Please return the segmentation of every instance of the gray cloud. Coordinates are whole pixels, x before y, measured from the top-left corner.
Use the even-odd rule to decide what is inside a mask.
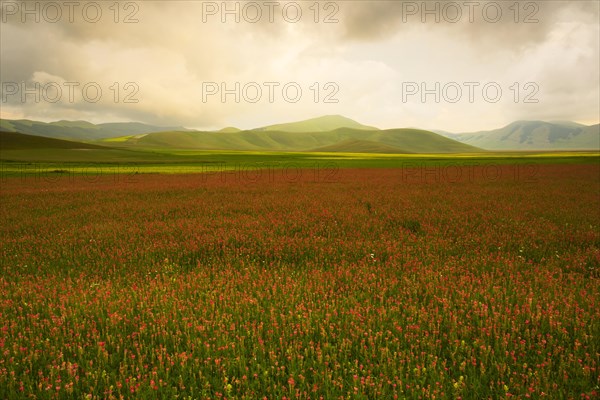
[[[375,41],[412,29],[437,29],[454,36],[460,40],[468,40],[490,50],[507,47],[520,50],[545,40],[555,25],[566,19],[575,18],[586,23],[597,23],[599,16],[598,2],[589,1],[421,1],[374,1],[340,2],[342,9],[341,21],[344,28],[344,36],[346,40]]]
[[[523,113],[551,115],[571,110],[572,119],[597,119],[598,79],[598,3],[590,1],[560,2],[520,2],[520,21],[533,11],[539,23],[514,23],[513,1],[502,2],[503,17],[495,24],[483,20],[481,9],[492,2],[480,2],[472,24],[466,15],[456,24],[443,21],[422,23],[419,15],[406,15],[408,3],[421,7],[422,2],[374,1],[320,2],[319,23],[314,22],[313,2],[299,2],[303,12],[301,21],[293,24],[283,19],[281,11],[286,3],[280,2],[272,24],[265,16],[257,23],[245,21],[221,23],[221,15],[211,16],[203,23],[203,2],[136,1],[136,23],[126,24],[121,21],[132,9],[121,9],[118,23],[113,22],[112,2],[101,2],[104,19],[94,24],[77,15],[73,23],[64,18],[56,23],[23,23],[13,15],[0,25],[0,80],[15,82],[53,79],[57,81],[99,82],[105,94],[97,103],[60,101],[56,102],[24,103],[14,96],[2,105],[2,114],[44,119],[137,120],[158,124],[215,127],[240,123],[247,127],[269,124],[276,116],[280,119],[309,117],[325,113],[341,113],[383,126],[419,125],[418,115],[447,129],[462,130],[479,105],[400,104],[402,81],[407,79],[446,80],[498,79],[504,82],[536,80],[544,89],[543,106],[527,107],[511,104],[481,107],[491,113],[487,120],[523,118]],[[216,101],[202,102],[202,84],[207,81],[234,82],[298,81],[305,86],[305,98],[295,105],[279,101],[254,104]],[[340,86],[339,103],[332,105],[312,101],[310,84],[335,81]],[[122,95],[128,94],[123,85],[132,81],[139,86],[137,103],[114,102],[110,88],[117,81]],[[577,110],[561,104],[578,97],[587,101]],[[338,22],[323,24],[323,19],[333,11]],[[538,11],[527,4],[539,4]],[[433,8],[436,2],[429,2],[427,7]],[[440,8],[449,2],[438,2]]]

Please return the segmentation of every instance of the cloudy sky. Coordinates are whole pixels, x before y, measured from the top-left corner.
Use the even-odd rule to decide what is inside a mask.
[[[571,120],[588,124],[598,123],[600,110],[599,1],[432,1],[428,2],[384,1],[258,1],[153,1],[41,2],[3,1],[0,27],[2,99],[1,118],[53,121],[63,119],[99,122],[138,121],[157,125],[209,129],[231,126],[247,128],[338,113],[379,128],[414,127],[460,132],[497,128],[516,120]]]

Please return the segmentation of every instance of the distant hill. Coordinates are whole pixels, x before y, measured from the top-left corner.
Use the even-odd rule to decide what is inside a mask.
[[[74,141],[99,144],[112,149],[162,149],[288,151],[352,152],[375,153],[455,153],[478,152],[482,150],[469,144],[456,141],[433,132],[411,128],[380,130],[339,115],[330,115],[301,121],[267,126],[251,130],[241,130],[231,127],[209,132],[196,131],[180,128],[168,130],[164,127],[160,127],[139,123],[116,123],[94,124],[84,121],[60,121],[49,123],[25,120],[0,120],[2,130],[36,136],[40,138],[70,140],[69,144],[55,142],[42,142],[51,148],[72,148]],[[32,142],[30,137],[30,145],[35,146],[42,145],[41,141]]]
[[[13,132],[8,132],[0,131],[0,151],[9,150],[34,149],[107,149],[106,147],[97,145],[50,138],[24,134]]]
[[[568,121],[549,122],[539,121],[516,121],[502,128],[494,130],[469,133],[455,134],[439,131],[442,135],[458,141],[488,150],[600,150],[600,125],[587,126]]]
[[[218,132],[225,133],[240,132],[241,130],[241,129],[234,127],[226,127],[216,131]]]
[[[497,130],[463,133],[452,133],[441,130],[427,131],[416,129],[403,129],[380,130],[340,115],[328,115],[301,121],[271,125],[244,131],[234,127],[228,127],[212,132],[202,132],[179,127],[162,127],[135,122],[94,124],[86,121],[69,121],[63,120],[49,123],[27,120],[12,120],[0,119],[0,130],[63,140],[98,143],[109,146],[130,147],[161,147],[187,149],[264,150],[307,151],[314,150],[359,152],[452,152],[475,151],[474,148],[489,150],[523,150],[527,151],[544,150],[600,150],[600,125],[587,126],[569,121],[517,121]],[[414,141],[407,131],[422,132]],[[452,140],[441,142],[440,137]],[[457,146],[456,141],[468,147]],[[436,136],[428,136],[422,133],[427,132]]]
[[[348,128],[366,130],[377,130],[377,128],[361,124],[351,119],[338,115],[328,115],[319,117],[295,122],[272,125],[254,129],[254,131],[269,131],[292,132],[324,132],[342,128]]]
[[[134,122],[93,124],[86,121],[67,121],[63,120],[49,123],[27,120],[10,120],[2,119],[0,122],[0,130],[7,132],[18,132],[33,135],[59,139],[83,141],[91,141],[122,136],[143,134],[153,132],[173,130],[186,130],[185,128],[179,127],[161,127]]]
[[[153,148],[198,149],[207,150],[244,150],[267,151],[334,151],[392,153],[430,153],[477,152],[482,150],[472,146],[458,142],[428,131],[408,129],[371,130],[340,128],[331,131],[315,132],[255,131],[243,131],[226,133],[220,132],[160,132],[119,139],[117,144],[122,147]],[[111,144],[116,144],[117,140],[111,140]]]
[[[177,160],[177,156],[170,155],[157,152],[136,151],[132,149],[120,149],[113,147],[44,137],[13,132],[6,132],[0,131],[0,160],[14,162],[50,162],[54,163],[75,162],[95,163],[118,162],[156,162],[161,163],[167,160]]]

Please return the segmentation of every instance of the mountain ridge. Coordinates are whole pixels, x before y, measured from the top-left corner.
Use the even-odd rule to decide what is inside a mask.
[[[188,130],[187,128],[179,127],[163,127],[145,124],[138,122],[113,122],[97,124],[81,120],[72,121],[66,120],[53,121],[48,123],[44,122],[25,119],[17,120],[0,119],[0,130],[7,132],[17,132],[32,135],[64,140],[91,141],[123,136],[150,133],[165,130]]]
[[[439,134],[458,141],[488,150],[600,150],[600,125],[598,124],[588,126],[570,121],[556,121],[552,122],[535,120],[518,120],[498,129],[465,133],[451,133],[437,130]]]
[[[169,148],[181,150],[242,150],[265,151],[317,151],[322,148],[326,151],[336,151],[341,152],[351,144],[352,152],[382,152],[386,149],[393,153],[446,153],[481,152],[481,149],[455,141],[429,131],[413,129],[367,130],[348,128],[339,128],[331,131],[311,132],[261,131],[251,130],[225,133],[221,132],[203,132],[199,131],[191,132],[158,132],[136,137],[130,137],[118,142],[120,147],[127,148]]]
[[[203,131],[177,127],[160,127],[137,122],[95,124],[82,120],[71,121],[63,120],[48,123],[31,120],[14,120],[0,119],[0,129],[9,132],[18,132],[35,136],[121,147],[162,147],[186,149],[291,151],[349,151],[408,153],[425,151],[438,152],[458,152],[518,150],[600,150],[600,125],[585,125],[570,121],[556,121],[518,120],[498,129],[465,133],[451,133],[443,130],[427,131],[413,128],[381,129],[366,125],[341,115],[325,115],[319,117],[293,122],[269,125],[247,130],[241,130],[235,127],[228,127],[215,131]],[[450,140],[443,142],[439,138]]]
[[[377,130],[379,129],[371,126],[364,125],[356,121],[341,115],[324,115],[322,116],[288,123],[274,124],[252,129],[254,131],[272,131],[295,132],[301,133],[306,132],[322,132],[342,128],[347,128],[367,130]]]

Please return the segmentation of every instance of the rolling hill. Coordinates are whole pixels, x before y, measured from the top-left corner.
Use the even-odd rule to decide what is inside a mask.
[[[93,144],[69,141],[19,133],[13,132],[8,132],[0,131],[0,151],[12,150],[35,149],[83,149],[87,150],[92,149],[107,149],[107,147]]]
[[[118,145],[131,148],[163,148],[209,150],[243,150],[266,151],[323,151],[334,152],[421,153],[450,153],[477,152],[482,150],[477,148],[439,135],[432,132],[412,129],[369,130],[345,128],[340,128],[329,131],[305,132],[265,131],[213,132],[158,132],[126,138],[119,140]]]
[[[502,128],[494,130],[469,133],[455,134],[439,131],[440,134],[463,143],[490,150],[600,150],[600,125],[587,126],[568,121],[553,122],[535,121],[516,121]]]
[[[89,143],[77,142],[72,141],[18,133],[0,131],[0,164],[4,162],[45,162],[60,163],[64,162],[103,163],[126,162],[126,163],[149,162],[159,163],[181,161],[177,156],[155,152],[134,151],[133,149],[122,149]]]
[[[241,130],[241,129],[234,127],[226,127],[216,131],[218,132],[225,133],[240,132]]]
[[[331,145],[325,146],[311,150],[314,152],[322,152],[333,153],[337,152],[350,153],[379,153],[384,154],[407,153],[408,152],[393,146],[388,145],[372,141],[355,139],[348,139]]]
[[[15,132],[58,139],[62,139],[80,141],[91,141],[129,135],[135,135],[168,130],[179,130],[184,131],[188,129],[180,127],[161,127],[134,122],[93,124],[86,121],[67,121],[63,120],[49,123],[27,120],[12,120],[0,119],[0,130],[7,132]]]
[[[328,115],[301,121],[266,126],[250,130],[241,130],[231,127],[209,132],[198,131],[182,128],[170,129],[139,123],[114,123],[94,124],[84,121],[60,121],[49,123],[26,120],[0,120],[0,129],[48,139],[68,140],[70,144],[58,142],[41,141],[35,142],[30,138],[26,140],[22,137],[19,143],[29,143],[35,148],[74,148],[73,141],[102,145],[104,149],[149,150],[167,149],[188,150],[280,151],[323,152],[404,153],[459,153],[478,152],[482,150],[468,142],[461,142],[430,131],[409,128],[381,130],[339,115]]]
[[[340,115],[328,115],[319,117],[295,122],[272,125],[254,129],[252,131],[269,131],[292,132],[302,133],[305,132],[324,132],[342,128],[348,128],[366,130],[377,130],[377,128],[361,124],[353,120]]]
[[[426,131],[415,129],[396,129],[380,130],[339,115],[328,115],[301,121],[265,126],[249,130],[228,127],[217,131],[205,132],[178,127],[163,127],[134,122],[93,124],[85,121],[58,121],[49,123],[27,120],[12,120],[0,119],[0,130],[7,132],[16,132],[43,137],[101,144],[106,146],[191,149],[232,150],[334,151],[407,153],[428,151],[435,152],[470,152],[483,149],[492,151],[519,150],[531,151],[542,150],[600,150],[600,125],[587,126],[568,121],[545,122],[541,121],[517,121],[499,129],[467,133],[450,133],[442,130]],[[421,132],[416,138],[406,135],[408,131]],[[442,142],[440,137],[451,140]]]

